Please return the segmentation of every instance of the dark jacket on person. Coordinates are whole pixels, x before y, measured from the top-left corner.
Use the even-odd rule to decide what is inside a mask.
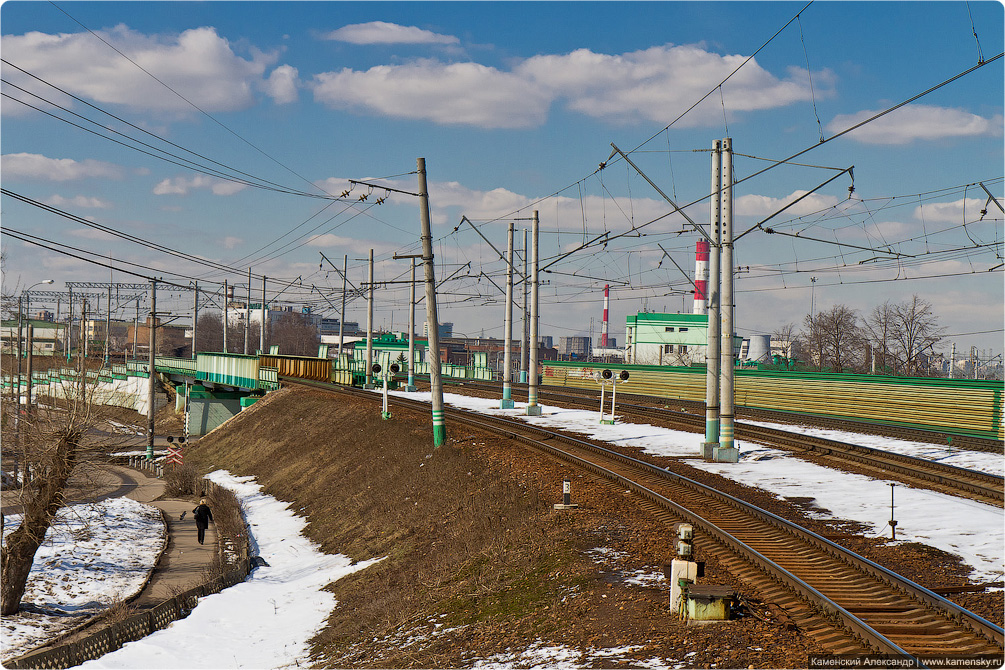
[[[205,528],[208,527],[208,523],[213,520],[212,514],[210,509],[206,504],[201,504],[193,510],[194,517],[197,527],[201,527]]]

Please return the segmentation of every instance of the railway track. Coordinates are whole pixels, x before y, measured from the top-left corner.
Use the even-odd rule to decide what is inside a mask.
[[[734,575],[786,610],[795,623],[832,654],[878,654],[919,667],[936,667],[941,659],[983,658],[1002,663],[1005,649],[1005,630],[887,569],[793,523],[698,482],[589,442],[506,418],[480,415],[449,407],[444,410],[449,420],[498,434],[559,459],[635,493],[654,514],[671,525],[684,520],[694,526],[698,551],[714,553]],[[316,382],[290,379],[284,381],[377,399],[372,393]],[[391,403],[426,413],[429,404],[394,396]]]
[[[929,489],[1001,507],[1005,506],[1005,477],[878,449],[741,422],[735,422],[735,438],[770,446],[802,456],[814,456],[838,465],[850,464],[871,474],[896,480],[916,487]],[[647,405],[620,402],[616,409],[622,414],[647,418],[685,431],[702,433],[706,429],[704,416]],[[596,410],[596,398],[577,393],[558,392],[551,390],[539,391],[538,398]],[[499,390],[491,385],[477,385],[476,388]]]
[[[737,406],[735,410],[737,418],[776,423],[801,423],[825,428],[879,435],[912,441],[932,443],[954,449],[998,453],[1005,453],[1005,445],[1002,441],[971,436],[957,435],[906,427],[842,419],[811,414],[799,414]],[[704,421],[704,403],[686,400],[620,392],[618,396],[626,402],[645,406],[665,408],[672,406],[680,408],[681,412],[700,416]],[[538,386],[538,398],[550,396],[578,396],[593,399],[597,397],[597,391],[563,386]],[[501,383],[477,382],[465,380],[454,385],[500,392]],[[525,399],[528,385],[513,383],[513,393],[519,393]]]

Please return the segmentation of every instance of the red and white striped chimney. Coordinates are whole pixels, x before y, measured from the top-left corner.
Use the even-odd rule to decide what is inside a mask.
[[[604,295],[603,316],[601,336],[601,348],[608,348],[608,320],[609,298],[609,285],[605,285],[604,290]]]
[[[693,314],[707,314],[707,287],[709,272],[708,264],[709,258],[710,245],[707,240],[701,239],[697,241],[696,250],[696,257],[694,281],[695,287],[693,309]]]

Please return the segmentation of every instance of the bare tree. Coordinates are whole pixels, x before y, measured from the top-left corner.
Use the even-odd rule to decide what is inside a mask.
[[[894,305],[893,310],[896,326],[893,336],[897,346],[897,356],[905,374],[911,376],[926,374],[929,368],[923,361],[928,361],[925,352],[941,341],[944,331],[938,324],[938,318],[934,315],[932,305],[915,294],[910,302]]]
[[[316,356],[320,340],[319,331],[306,315],[295,312],[283,312],[271,326],[269,336],[270,345],[279,345],[279,352],[285,355]]]
[[[858,322],[857,312],[843,305],[836,305],[829,310],[805,316],[803,337],[809,345],[815,358],[814,363],[817,369],[829,368],[835,372],[852,372],[861,370],[864,358],[863,351],[866,341]]]
[[[873,309],[869,316],[865,319],[864,328],[871,347],[874,367],[880,370],[896,373],[896,357],[892,355],[898,325],[895,313],[895,306],[887,301]]]
[[[789,323],[777,328],[772,335],[772,339],[780,347],[783,356],[789,359],[799,358],[802,354],[802,343],[799,338],[797,327],[794,323]]]
[[[56,407],[37,410],[14,403],[4,403],[3,413],[19,412],[21,416],[15,429],[13,421],[3,420],[3,440],[6,446],[13,430],[18,430],[16,453],[11,455],[21,463],[21,473],[12,483],[22,515],[21,524],[5,537],[0,552],[0,615],[11,615],[19,610],[34,557],[57,513],[67,502],[67,487],[71,477],[90,461],[95,447],[85,445],[84,435],[97,419],[93,411],[93,385],[86,384],[86,376],[81,383],[68,382],[63,394],[66,398]],[[83,369],[83,359],[78,361],[78,371]]]
[[[198,335],[197,347],[199,351],[210,352],[223,352],[222,321],[220,314],[213,312],[204,312],[199,317],[197,325],[197,337]]]
[[[206,352],[223,352],[223,320],[221,314],[216,312],[207,312],[200,315],[198,322],[198,350]],[[227,331],[227,348],[230,353],[243,352],[244,334],[243,324],[229,324]],[[258,330],[252,329],[256,334]]]

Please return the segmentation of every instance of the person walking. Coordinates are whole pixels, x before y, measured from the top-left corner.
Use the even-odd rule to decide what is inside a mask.
[[[199,544],[204,544],[205,532],[208,527],[209,522],[214,520],[210,509],[206,503],[205,498],[202,498],[199,505],[193,511],[198,534],[198,540]]]

